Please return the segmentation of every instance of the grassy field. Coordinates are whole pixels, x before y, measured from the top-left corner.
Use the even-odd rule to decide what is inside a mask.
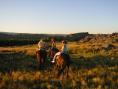
[[[69,52],[70,54],[73,62],[70,67],[69,71],[68,76],[64,73],[59,77],[58,78],[55,76],[55,72],[52,67],[48,66],[43,70],[39,70],[35,52],[37,48],[37,45],[16,46],[10,47],[0,47],[0,89],[118,89],[118,44],[116,43],[111,43],[112,46],[109,47],[105,45],[101,42],[97,43],[84,42],[70,42],[69,44],[68,42]],[[60,43],[58,43],[58,48],[60,48]]]

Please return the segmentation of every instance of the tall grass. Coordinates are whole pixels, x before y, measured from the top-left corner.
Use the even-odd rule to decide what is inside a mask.
[[[94,50],[96,45],[97,46],[99,45],[97,44],[95,45],[87,43],[86,44],[80,43],[79,44],[74,42],[75,43],[69,43],[68,45],[70,54],[73,62],[70,67],[68,75],[67,75],[65,71],[60,77],[56,77],[56,71],[58,70],[53,70],[53,67],[50,67],[48,64],[44,70],[39,70],[38,67],[38,63],[36,59],[35,49],[36,50],[37,49],[37,45],[18,46],[8,47],[0,47],[0,88],[3,89],[117,89],[118,87],[118,53],[118,49],[112,49],[108,51],[103,49],[98,51]],[[60,42],[57,46],[59,49],[61,46]]]

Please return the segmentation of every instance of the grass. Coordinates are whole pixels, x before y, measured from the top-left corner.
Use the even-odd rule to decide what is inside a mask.
[[[96,44],[84,43],[79,43],[73,42],[75,43],[70,42],[68,46],[69,46],[69,52],[71,56],[73,62],[69,70],[68,77],[65,72],[59,77],[58,78],[55,76],[56,70],[52,70],[54,69],[48,65],[47,66],[44,70],[39,70],[38,68],[38,64],[36,59],[35,50],[37,49],[37,45],[18,46],[10,47],[0,47],[0,89],[117,89],[118,87],[118,48],[109,50],[104,50],[102,49],[98,51],[93,50],[97,47],[101,47],[102,43]],[[60,48],[60,44],[58,44],[58,48]],[[115,43],[116,47],[118,47],[117,43],[116,45]]]

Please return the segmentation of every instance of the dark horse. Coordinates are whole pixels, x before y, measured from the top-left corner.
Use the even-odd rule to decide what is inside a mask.
[[[56,64],[56,70],[58,70],[58,75],[59,77],[61,73],[62,74],[67,67],[67,73],[68,75],[68,70],[71,63],[71,59],[69,55],[69,54],[62,53],[56,57],[55,66]]]
[[[66,68],[68,68],[67,70],[68,70],[70,65],[71,63],[71,59],[69,55],[69,54],[62,53],[56,57],[55,64],[55,69],[58,70],[58,76],[62,73],[63,73]],[[52,59],[57,52],[58,52],[60,51],[56,48],[54,48],[50,50],[49,54],[51,59]]]
[[[51,62],[53,58],[56,53],[60,51],[56,48],[50,48],[49,52],[47,53],[49,53],[48,56],[49,56],[51,60],[50,60]]]
[[[58,76],[62,73],[64,72],[65,68],[69,68],[69,67],[71,63],[71,61],[69,60],[71,60],[69,55],[67,54],[62,53],[56,57],[55,63],[54,67],[55,65],[56,70],[58,70]],[[38,50],[36,51],[37,59],[39,64],[39,68],[41,69],[44,68],[45,64],[46,64],[47,54],[46,50]],[[56,48],[52,48],[54,49],[49,49],[51,50],[47,53],[49,53],[48,56],[52,59],[57,52],[58,52],[60,51]]]
[[[47,57],[47,53],[46,50],[38,50],[36,51],[37,59],[37,60],[39,64],[39,68],[41,68],[42,69],[45,65]]]

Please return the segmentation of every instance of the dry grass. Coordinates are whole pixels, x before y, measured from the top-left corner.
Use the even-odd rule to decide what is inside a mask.
[[[36,60],[35,50],[37,49],[37,45],[17,46],[19,47],[13,46],[15,47],[0,47],[0,88],[3,89],[117,89],[118,87],[118,44],[112,44],[116,46],[116,48],[114,49],[106,50],[102,49],[98,51],[95,51],[94,49],[103,45],[103,43],[98,43],[100,44],[94,43],[95,44],[87,43],[81,43],[73,42],[75,43],[70,42],[68,46],[69,47],[69,51],[71,55],[73,62],[69,70],[68,76],[67,77],[66,73],[62,74],[58,79],[55,75],[56,70],[52,70],[53,68],[50,69],[49,65],[46,66],[48,67],[43,70],[38,70],[38,64]],[[58,48],[60,48],[60,43],[58,43]]]

